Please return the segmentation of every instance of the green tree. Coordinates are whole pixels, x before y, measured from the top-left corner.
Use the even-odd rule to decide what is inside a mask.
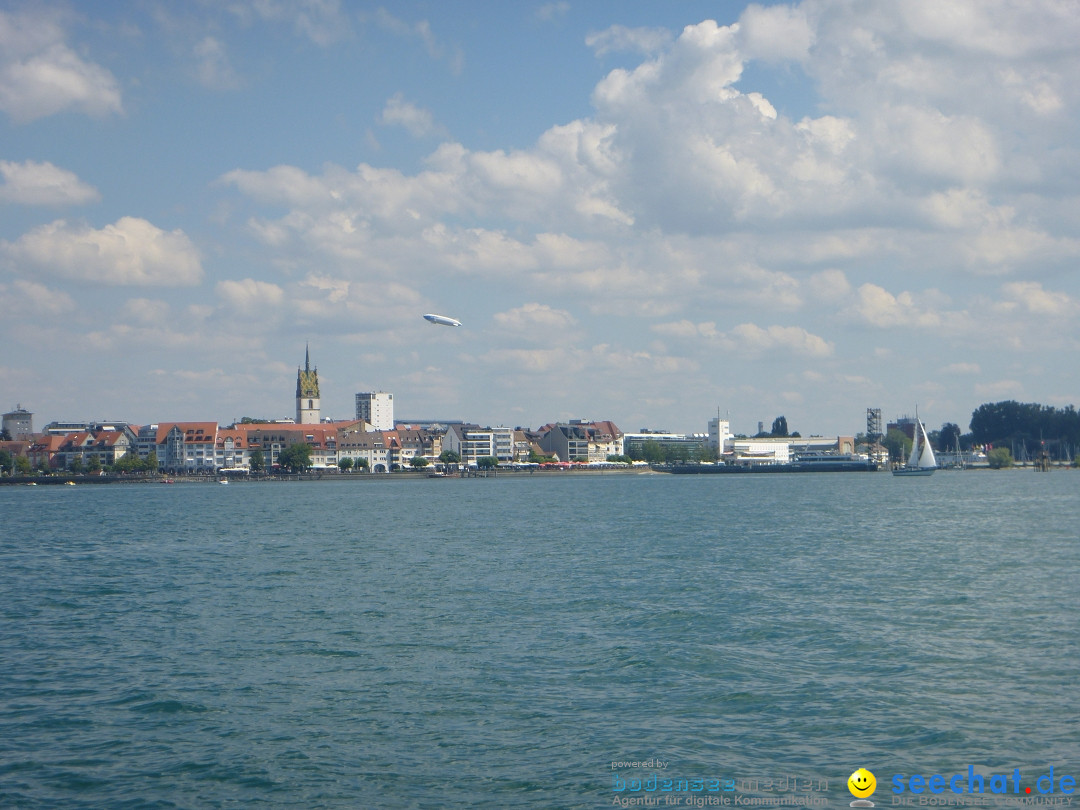
[[[146,458],[142,460],[142,470],[149,473],[157,473],[159,469],[159,463],[156,451],[151,450],[148,454]]]
[[[451,450],[445,450],[439,455],[438,460],[444,464],[458,464],[461,460],[460,454]]]
[[[788,424],[785,416],[781,415],[774,419],[770,433],[771,436],[785,438],[789,436]]]
[[[9,475],[14,468],[14,462],[13,457],[9,451],[0,449],[0,474],[9,473]]]
[[[344,457],[339,459],[338,464],[339,468],[344,472],[349,472],[353,467],[353,459],[350,457]]]
[[[269,424],[269,420],[249,417],[246,416],[241,418],[239,424]]]
[[[945,422],[939,432],[937,449],[944,451],[948,451],[955,450],[959,443],[960,438],[962,434],[959,426],[953,423]]]
[[[370,467],[370,464],[367,458],[357,458],[354,463],[355,469],[367,471]]]
[[[52,471],[48,460],[46,457],[42,457],[39,461],[37,466],[37,470],[42,474],[50,474]]]
[[[892,428],[882,440],[882,444],[888,451],[890,460],[895,461],[901,461],[906,459],[912,447],[913,442],[900,429]]]
[[[78,474],[83,472],[84,468],[83,457],[79,455],[73,458],[70,463],[70,467],[71,472]]]
[[[257,447],[249,453],[249,467],[252,472],[262,472],[265,468],[265,457],[263,451]]]
[[[429,465],[428,459],[422,456],[413,456],[410,460],[410,465],[416,469],[423,469]]]
[[[296,473],[302,473],[311,467],[311,448],[308,444],[299,442],[290,445],[281,451],[278,455],[278,462],[281,467]]]
[[[16,474],[21,475],[29,475],[32,471],[32,466],[28,457],[20,455],[14,458],[14,465]]]
[[[659,464],[664,462],[665,456],[663,448],[657,440],[653,439],[648,439],[642,444],[641,449],[642,460],[650,464]]]
[[[87,472],[90,474],[97,474],[101,471],[102,467],[100,459],[97,455],[92,455],[87,465]]]
[[[536,464],[549,463],[554,461],[554,456],[538,454],[533,448],[530,448],[528,456],[528,462],[532,464]]]
[[[987,454],[988,464],[991,469],[1000,469],[1014,466],[1014,460],[1010,449],[1006,447],[999,447],[991,449]]]
[[[498,465],[498,459],[493,456],[486,456],[478,459],[477,464],[478,469],[495,469]]]
[[[609,455],[606,457],[606,461],[614,463],[622,463],[628,465],[632,464],[632,460],[629,456],[623,455]]]

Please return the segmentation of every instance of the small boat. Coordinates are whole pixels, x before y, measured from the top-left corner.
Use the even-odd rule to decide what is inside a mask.
[[[894,476],[928,476],[932,475],[937,466],[935,457],[924,426],[919,417],[916,409],[916,423],[912,450],[905,465],[892,471]]]

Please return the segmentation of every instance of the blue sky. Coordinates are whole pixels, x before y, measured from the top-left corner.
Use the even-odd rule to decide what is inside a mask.
[[[532,426],[568,418],[611,419],[622,427],[701,431],[718,408],[744,433],[782,413],[793,430],[827,435],[862,430],[867,406],[963,424],[981,402],[1014,399],[1064,406],[1078,397],[1078,97],[1080,16],[1070,3],[971,1],[745,3],[563,2],[530,5],[492,2],[366,4],[323,0],[234,0],[230,2],[0,3],[0,404],[34,410],[38,427],[51,419],[125,419],[135,422],[292,416],[295,373],[307,343],[321,375],[324,415],[349,418],[357,390],[393,391],[398,416]],[[463,320],[461,330],[431,326],[420,316],[434,310]]]

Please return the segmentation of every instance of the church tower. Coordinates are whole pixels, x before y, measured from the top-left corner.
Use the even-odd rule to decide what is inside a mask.
[[[305,359],[305,365],[303,371],[298,368],[296,394],[296,422],[300,424],[318,424],[320,420],[320,396],[317,369],[310,368],[310,352],[306,346]]]

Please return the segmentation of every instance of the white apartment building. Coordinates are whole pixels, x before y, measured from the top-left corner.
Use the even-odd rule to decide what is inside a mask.
[[[356,419],[368,422],[376,431],[391,431],[395,428],[393,405],[393,394],[385,392],[365,392],[355,394]]]

